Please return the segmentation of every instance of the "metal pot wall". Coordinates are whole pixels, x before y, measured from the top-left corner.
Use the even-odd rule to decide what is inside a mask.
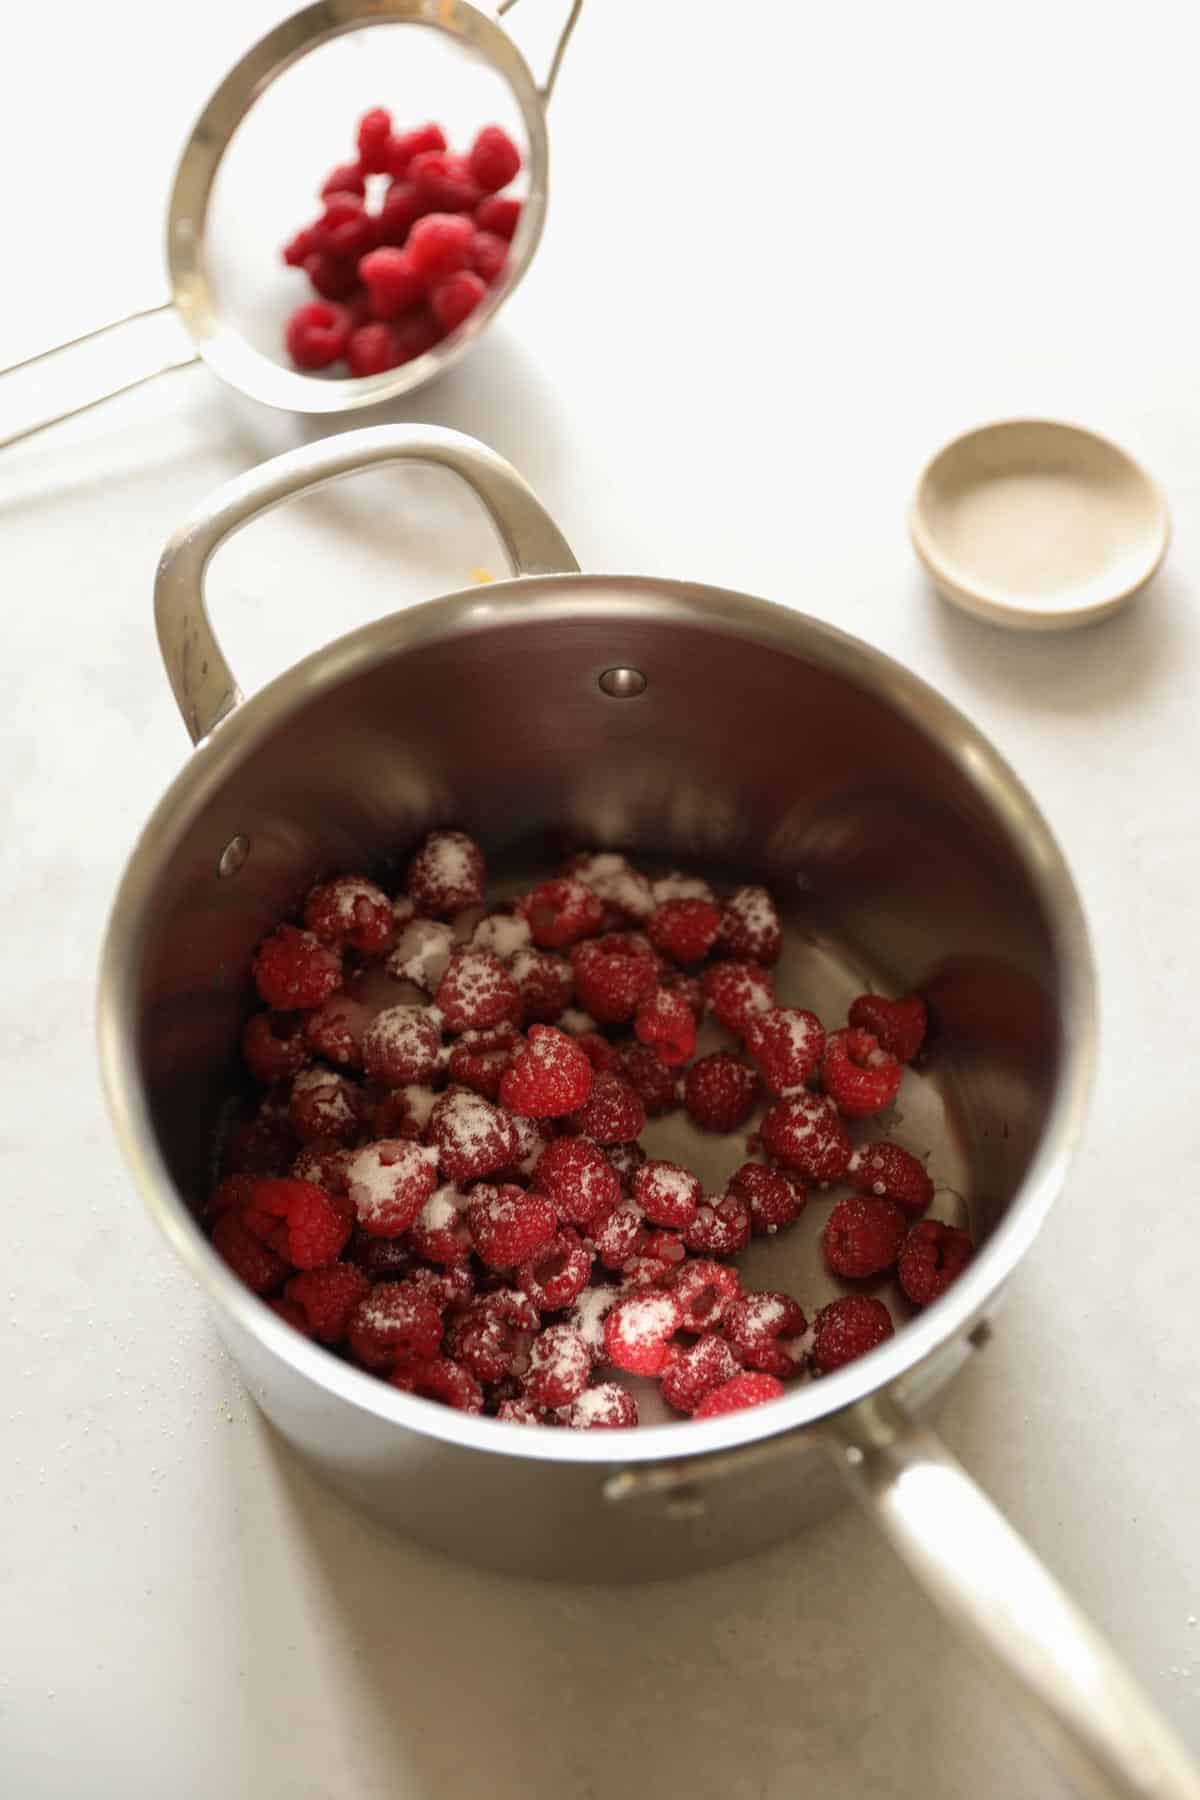
[[[1063,859],[1027,792],[981,735],[931,689],[870,648],[794,611],[690,582],[580,574],[563,538],[515,471],[482,446],[451,432],[402,425],[354,432],[283,455],[219,491],[171,539],[156,578],[159,636],[174,691],[197,750],[147,823],[116,898],[101,970],[100,1049],[117,1134],[153,1214],[211,1302],[218,1328],[264,1413],[336,1486],[381,1519],[428,1543],[497,1568],[569,1577],[660,1576],[740,1556],[784,1538],[853,1489],[939,1602],[1011,1678],[1088,1792],[1200,1796],[1189,1759],[1074,1608],[917,1416],[987,1333],[986,1318],[1057,1194],[1082,1123],[1094,1049],[1093,977],[1085,924]],[[836,964],[925,992],[941,1027],[932,1066],[967,1173],[979,1254],[948,1294],[866,1358],[761,1410],[628,1433],[537,1431],[453,1412],[391,1389],[298,1336],[243,1287],[212,1252],[195,1220],[250,998],[247,971],[254,943],[318,874],[391,861],[432,825],[449,821],[472,832],[501,866],[534,868],[562,841],[609,846],[760,878],[794,897],[794,928]],[[441,464],[471,485],[496,524],[518,579],[431,601],[341,638],[243,702],[205,615],[203,572],[217,545],[260,512],[308,488],[393,459]]]

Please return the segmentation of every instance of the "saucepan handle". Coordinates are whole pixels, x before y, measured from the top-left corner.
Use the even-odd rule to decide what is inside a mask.
[[[496,528],[515,574],[532,575],[577,571],[578,564],[554,522],[515,469],[483,444],[453,430],[421,425],[389,425],[344,433],[282,454],[228,483],[202,503],[171,537],[160,560],[155,583],[155,612],[160,648],[175,699],[194,744],[203,740],[241,702],[242,694],[211,627],[205,604],[205,572],[211,556],[226,539],[264,512],[300,494],[358,472],[392,462],[415,462],[449,468],[474,491]]]
[[[823,1438],[856,1496],[930,1596],[962,1634],[1011,1683],[1035,1726],[1082,1793],[1112,1800],[1200,1800],[1200,1772],[1185,1747],[1119,1662],[1112,1650],[932,1431],[915,1423],[891,1397],[878,1394],[828,1421]]]

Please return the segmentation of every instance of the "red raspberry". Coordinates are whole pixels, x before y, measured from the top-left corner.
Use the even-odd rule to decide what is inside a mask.
[[[435,1147],[439,1166],[445,1179],[457,1183],[472,1181],[511,1167],[516,1146],[511,1123],[505,1112],[477,1094],[465,1089],[451,1089],[441,1096],[431,1112],[425,1135],[427,1143]]]
[[[266,1295],[279,1289],[291,1271],[286,1261],[249,1231],[239,1210],[231,1209],[216,1220],[211,1233],[212,1247],[246,1286],[259,1295]]]
[[[344,354],[349,336],[349,320],[341,308],[323,300],[300,305],[289,317],[285,330],[285,346],[294,364],[301,369],[314,371],[327,368]]]
[[[379,1140],[355,1152],[346,1164],[347,1189],[361,1225],[374,1236],[397,1237],[412,1225],[437,1185],[437,1159],[432,1151],[403,1138]]]
[[[290,1172],[293,1177],[309,1182],[331,1194],[347,1195],[348,1191],[347,1165],[353,1153],[332,1139],[318,1139],[307,1144],[294,1160]]]
[[[358,266],[359,277],[365,283],[371,312],[376,319],[391,320],[421,302],[425,291],[425,282],[412,263],[406,251],[395,246],[385,245],[362,257]]]
[[[709,1007],[720,1023],[736,1035],[743,1036],[753,1018],[774,1006],[774,983],[770,971],[755,963],[739,961],[717,963],[705,971],[702,980],[703,993]]]
[[[858,1028],[847,1028],[831,1034],[826,1042],[821,1064],[821,1079],[826,1092],[844,1117],[861,1118],[880,1112],[893,1103],[899,1090],[903,1065],[882,1049],[874,1035]]]
[[[519,956],[533,954],[530,950],[531,936],[527,922],[516,913],[515,909],[505,908],[488,912],[479,920],[470,938],[470,948],[492,953],[513,968]]]
[[[613,1270],[622,1270],[633,1260],[645,1252],[649,1237],[639,1211],[623,1202],[605,1219],[591,1230],[591,1237],[597,1256],[604,1267]]]
[[[680,1328],[692,1332],[701,1333],[718,1327],[742,1291],[736,1269],[706,1259],[686,1262],[676,1275],[672,1289],[680,1313]]]
[[[425,202],[411,183],[397,179],[390,186],[378,216],[377,229],[381,244],[397,247],[405,246],[412,226],[428,209]]]
[[[364,1004],[339,991],[306,1015],[304,1021],[304,1036],[309,1048],[330,1062],[349,1069],[362,1066],[362,1039],[369,1015]]]
[[[390,114],[385,108],[376,107],[364,114],[359,123],[356,138],[361,168],[368,174],[385,172],[387,166],[388,152],[392,137],[392,122]]]
[[[560,1311],[573,1304],[588,1283],[593,1259],[575,1231],[566,1227],[559,1230],[544,1248],[520,1265],[517,1271],[518,1284],[540,1312]]]
[[[607,1314],[604,1324],[605,1345],[609,1361],[616,1367],[637,1374],[658,1375],[667,1357],[668,1341],[680,1327],[683,1317],[681,1306],[673,1293],[655,1290],[625,1297]]]
[[[380,320],[357,327],[351,334],[346,345],[345,356],[350,375],[355,378],[364,378],[384,373],[400,365],[401,359],[394,328]]]
[[[689,1346],[672,1345],[660,1377],[660,1390],[667,1403],[679,1411],[692,1413],[708,1393],[732,1379],[739,1371],[739,1365],[728,1343],[717,1332],[707,1332]]]
[[[264,1011],[251,1015],[244,1028],[241,1043],[242,1057],[254,1078],[265,1085],[289,1079],[311,1062],[311,1051],[304,1032],[305,1018],[301,1014]]]
[[[646,1232],[644,1249],[626,1264],[623,1271],[626,1286],[671,1286],[688,1253],[683,1238],[677,1231],[659,1229]]]
[[[416,188],[420,196],[440,213],[448,215],[470,214],[477,208],[482,198],[481,190],[472,175],[466,158],[444,150],[421,151],[411,158],[405,170],[405,176]]]
[[[525,1391],[535,1403],[546,1408],[556,1408],[571,1404],[587,1387],[591,1371],[591,1354],[582,1338],[569,1324],[555,1324],[540,1333],[531,1346],[529,1371],[525,1378]]]
[[[361,1131],[364,1096],[359,1088],[334,1071],[317,1066],[302,1071],[292,1080],[287,1117],[292,1130],[303,1144],[319,1138],[332,1138],[343,1144],[352,1142]]]
[[[452,1184],[435,1188],[408,1231],[411,1250],[427,1262],[449,1266],[465,1261],[471,1253],[470,1233],[464,1216],[468,1197]]]
[[[526,1191],[512,1184],[494,1185],[479,1183],[473,1190],[467,1214],[475,1251],[490,1268],[508,1269],[527,1261],[554,1237],[559,1223],[550,1197],[533,1190]]]
[[[376,1285],[356,1306],[348,1321],[347,1336],[350,1353],[356,1362],[375,1373],[387,1373],[399,1363],[432,1358],[438,1354],[442,1338],[442,1319],[440,1310],[433,1300],[405,1282],[383,1282]]]
[[[632,1043],[624,1046],[616,1058],[617,1069],[637,1093],[648,1117],[658,1117],[677,1106],[679,1099],[679,1078],[676,1072],[665,1065],[655,1050],[644,1044]]]
[[[316,251],[320,231],[314,224],[300,230],[284,247],[281,254],[285,264],[294,267],[302,267],[307,258]]]
[[[797,1373],[802,1355],[794,1350],[794,1343],[808,1330],[804,1311],[791,1296],[781,1292],[754,1292],[742,1296],[729,1308],[723,1323],[723,1330],[744,1367],[785,1379]]]
[[[414,918],[403,926],[386,964],[387,972],[398,979],[410,981],[430,995],[434,994],[456,946],[453,929],[448,923],[422,918]]]
[[[685,996],[659,987],[638,1006],[635,1018],[635,1033],[641,1043],[652,1048],[664,1064],[673,1067],[687,1062],[694,1053],[696,1044],[696,1019]]]
[[[820,1095],[802,1093],[780,1101],[767,1112],[761,1124],[761,1140],[767,1154],[802,1176],[806,1182],[817,1184],[841,1180],[848,1167],[852,1147],[836,1109],[830,1100]]]
[[[500,1421],[525,1425],[541,1425],[549,1423],[543,1411],[527,1398],[505,1399],[499,1406],[495,1416]]]
[[[687,1112],[695,1123],[703,1129],[723,1133],[733,1131],[748,1118],[754,1107],[759,1086],[754,1072],[727,1052],[716,1052],[700,1059],[688,1069],[685,1081],[684,1100]]]
[[[646,1153],[638,1142],[607,1146],[606,1152],[609,1162],[617,1173],[624,1189],[630,1191],[631,1183],[636,1171],[647,1159]]]
[[[447,149],[446,137],[441,127],[432,122],[403,133],[393,134],[388,147],[388,172],[397,178],[405,173],[413,157],[426,151]]]
[[[698,1207],[696,1218],[683,1234],[690,1250],[707,1257],[736,1255],[749,1243],[751,1232],[751,1213],[746,1200],[737,1192],[728,1192],[718,1199],[704,1202]]]
[[[307,1318],[302,1308],[284,1296],[267,1300],[268,1307],[280,1318],[293,1329],[308,1337],[313,1336],[308,1327]]]
[[[772,1008],[757,1014],[747,1021],[744,1034],[746,1047],[759,1069],[765,1083],[776,1096],[784,1097],[802,1091],[820,1064],[825,1038],[820,1020],[811,1011],[795,1008]]]
[[[807,1199],[805,1188],[783,1172],[758,1163],[746,1162],[729,1178],[728,1191],[743,1201],[749,1208],[753,1233],[772,1235],[795,1220],[803,1210]]]
[[[338,1345],[345,1337],[351,1315],[371,1286],[362,1271],[350,1263],[338,1262],[296,1275],[286,1283],[285,1298],[302,1311],[307,1333],[327,1345]]]
[[[430,1086],[410,1084],[404,1087],[387,1091],[379,1099],[375,1108],[371,1134],[375,1137],[399,1137],[417,1141],[421,1139],[438,1096]]]
[[[353,1218],[352,1210],[339,1196],[331,1195],[309,1182],[292,1178],[264,1178],[257,1183],[252,1204],[255,1211],[286,1222],[286,1255],[295,1268],[303,1270],[317,1269],[335,1261],[349,1239]]]
[[[483,852],[470,836],[455,830],[437,830],[428,835],[414,856],[408,868],[406,891],[419,912],[438,918],[446,918],[483,902],[486,874]]]
[[[430,297],[430,308],[437,321],[447,333],[453,331],[468,318],[486,295],[486,285],[482,277],[471,270],[465,269],[448,276],[433,287]]]
[[[585,1031],[576,1035],[575,1040],[588,1057],[594,1071],[622,1073],[624,1066],[622,1053],[611,1043],[597,1032]],[[638,1085],[631,1075],[627,1075],[634,1085]]]
[[[567,1409],[566,1422],[569,1427],[576,1429],[619,1428],[632,1428],[638,1424],[637,1405],[632,1395],[615,1382],[602,1382],[584,1391]]]
[[[603,903],[590,887],[571,877],[562,877],[543,883],[518,901],[518,909],[529,924],[534,943],[542,948],[565,949],[597,931],[603,919]]]
[[[468,1370],[451,1360],[441,1357],[435,1357],[425,1360],[406,1361],[398,1365],[389,1377],[390,1386],[467,1413],[476,1414],[483,1412],[484,1399],[481,1387]]]
[[[487,1030],[505,1021],[518,1021],[521,1015],[520,992],[512,975],[499,958],[486,951],[468,949],[453,955],[438,987],[436,1003],[442,1013],[445,1031],[456,1035],[468,1029]]]
[[[603,1146],[633,1141],[639,1137],[646,1124],[646,1112],[640,1097],[632,1085],[621,1076],[610,1073],[601,1073],[594,1076],[589,1096],[584,1104],[572,1116],[579,1131]]]
[[[390,945],[393,931],[392,902],[377,885],[359,876],[341,876],[311,889],[305,904],[304,924],[324,944],[355,949],[365,956],[377,956]]]
[[[535,1024],[530,1027],[527,1046],[517,1053],[501,1078],[501,1102],[512,1112],[535,1118],[557,1117],[576,1112],[588,1098],[593,1086],[593,1071],[586,1054],[563,1032],[552,1026]]]
[[[861,1294],[843,1296],[821,1308],[816,1317],[812,1356],[816,1369],[827,1374],[866,1353],[893,1335],[892,1321],[885,1305],[875,1297]]]
[[[497,1290],[474,1300],[465,1312],[452,1321],[447,1336],[448,1350],[481,1382],[494,1383],[514,1374],[523,1373],[528,1366],[529,1348],[540,1325],[536,1310],[526,1296],[513,1288]]]
[[[340,986],[342,978],[341,961],[338,953],[324,946],[310,933],[285,924],[267,936],[259,946],[253,965],[253,973],[259,995],[268,1006],[280,1011],[316,1007]]]
[[[469,1266],[463,1263],[447,1265],[437,1269],[422,1267],[414,1268],[406,1277],[407,1286],[430,1297],[440,1310],[458,1312],[469,1305],[475,1297],[475,1279]],[[395,1247],[389,1240],[375,1240],[375,1249],[389,1249]]]
[[[375,246],[375,221],[366,209],[362,199],[351,193],[331,194],[326,200],[324,212],[314,228],[318,250],[331,257],[355,260]]]
[[[338,348],[335,354],[318,364],[303,360],[298,351],[317,353],[322,349],[320,343],[297,342],[294,347],[290,336],[285,335],[285,344],[296,363],[301,367],[325,366],[345,353],[349,335],[362,322],[351,304],[360,290],[356,259],[351,256],[335,256],[316,249],[304,258],[303,269],[313,289],[322,301],[336,303],[330,310],[341,316],[337,330]],[[289,322],[288,331],[298,322],[298,312]],[[298,311],[307,314],[312,303]]]
[[[640,1002],[656,989],[658,978],[658,965],[650,946],[633,934],[611,934],[577,944],[570,953],[579,1004],[602,1024],[622,1024],[633,1016]]]
[[[963,1270],[973,1255],[973,1245],[967,1233],[940,1221],[925,1219],[913,1226],[900,1252],[898,1270],[901,1288],[913,1304],[924,1307],[940,1297]]]
[[[560,1218],[573,1224],[588,1226],[599,1223],[613,1211],[621,1198],[621,1185],[618,1177],[601,1148],[586,1137],[563,1137],[551,1141],[540,1155],[533,1172],[533,1183],[552,1198]]]
[[[511,961],[511,973],[519,988],[524,1018],[527,1022],[554,1023],[569,1005],[573,994],[573,978],[570,966],[566,959],[551,952],[533,949],[520,949]]]
[[[702,899],[672,899],[657,907],[647,922],[646,931],[655,949],[679,963],[690,964],[700,962],[711,950],[721,928],[721,913],[717,907]]]
[[[932,1201],[934,1190],[933,1184],[924,1166],[914,1155],[897,1145],[881,1142],[854,1149],[847,1171],[847,1177],[858,1192],[889,1200],[911,1215],[921,1215]]]
[[[468,1088],[493,1102],[498,1099],[501,1078],[510,1058],[513,1048],[520,1040],[520,1033],[509,1020],[487,1030],[469,1030],[463,1033],[451,1051],[447,1068],[451,1081]]]
[[[441,1033],[426,1009],[417,1005],[401,1005],[388,1008],[378,1014],[363,1034],[362,1051],[365,1069],[370,1076],[390,1086],[399,1086],[427,1081],[437,1069],[441,1046]]]
[[[912,1062],[921,1049],[927,1028],[927,1013],[924,1001],[914,993],[894,1001],[874,994],[864,994],[855,999],[850,1008],[848,1017],[850,1026],[863,1029],[875,1036],[882,1048],[903,1063]]]
[[[876,1201],[873,1195],[852,1194],[830,1211],[821,1240],[829,1270],[855,1280],[890,1269],[905,1239],[905,1215],[890,1201]]]
[[[452,212],[432,212],[424,215],[412,226],[405,249],[405,254],[418,279],[431,287],[468,268],[475,230],[469,220]]]
[[[510,242],[514,237],[521,212],[521,201],[510,197],[488,196],[476,207],[474,217],[476,223],[481,230],[495,235]]]
[[[402,365],[423,356],[440,342],[443,334],[441,328],[426,310],[418,310],[402,316],[391,325],[398,365]]]
[[[484,194],[494,194],[509,184],[520,170],[522,160],[519,150],[507,133],[498,126],[489,124],[480,130],[469,153],[468,162],[471,175]]]
[[[675,1230],[686,1229],[694,1220],[703,1192],[700,1181],[684,1167],[666,1160],[651,1160],[640,1166],[634,1173],[631,1184],[632,1194],[645,1215],[652,1223]]]
[[[346,1253],[347,1260],[360,1270],[372,1284],[384,1281],[398,1281],[408,1275],[411,1260],[407,1240],[375,1238],[360,1226],[355,1226]],[[438,1302],[440,1307],[443,1303],[439,1295]]]
[[[683,1000],[697,1025],[703,1019],[705,1007],[702,983],[699,975],[675,971],[662,976],[660,985],[663,990]]]
[[[721,948],[731,957],[759,963],[771,964],[778,960],[782,947],[782,928],[774,900],[763,886],[747,885],[740,888],[725,902],[721,932]]]
[[[355,195],[361,198],[365,197],[366,187],[365,175],[362,166],[357,162],[337,165],[326,178],[320,189],[320,198],[325,199],[336,193],[346,193]]]
[[[471,269],[489,286],[495,284],[504,272],[508,256],[508,241],[496,234],[477,230],[472,241],[471,254]]]
[[[759,1405],[783,1396],[784,1389],[780,1381],[768,1373],[743,1372],[708,1393],[701,1401],[692,1416],[698,1420],[712,1418]]]

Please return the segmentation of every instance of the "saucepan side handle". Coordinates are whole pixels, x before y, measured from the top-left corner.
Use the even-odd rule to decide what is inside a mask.
[[[1177,1736],[1119,1662],[1109,1646],[931,1430],[915,1423],[891,1397],[877,1394],[825,1423],[820,1434],[856,1497],[885,1534],[913,1574],[963,1637],[1009,1680],[1034,1725],[1082,1793],[1112,1800],[1200,1800],[1200,1771]]]
[[[160,559],[155,586],[155,615],[161,653],[179,710],[194,744],[202,741],[239,703],[243,697],[209,622],[205,601],[205,573],[210,558],[223,542],[256,517],[295,496],[366,469],[396,461],[442,466],[454,472],[474,491],[495,526],[516,575],[574,572],[579,566],[555,524],[515,468],[488,448],[466,435],[438,427],[401,424],[350,431],[277,456],[225,485],[196,508],[171,537]]]

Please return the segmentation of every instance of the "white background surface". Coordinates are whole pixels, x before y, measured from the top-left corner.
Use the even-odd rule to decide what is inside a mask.
[[[553,106],[554,195],[536,269],[484,345],[441,385],[392,412],[473,430],[515,461],[556,515],[585,567],[692,576],[761,593],[838,622],[912,664],[991,733],[1039,795],[1075,866],[1096,931],[1105,1009],[1104,1057],[1090,1130],[1065,1198],[1013,1287],[993,1343],[956,1385],[945,1435],[1111,1636],[1184,1734],[1200,1747],[1196,1428],[1200,1380],[1194,1321],[1198,1051],[1200,359],[1195,243],[1197,139],[1188,9],[1176,3],[817,8],[589,0]],[[688,1582],[633,1590],[540,1589],[469,1572],[380,1534],[322,1491],[252,1413],[188,1283],[143,1215],[112,1144],[93,1069],[92,977],[108,898],[140,822],[187,750],[153,646],[149,591],[157,550],[186,507],[226,477],[310,433],[304,422],[264,413],[193,369],[0,457],[3,907],[5,1254],[0,1279],[0,1790],[18,1800],[184,1799],[495,1800],[782,1800],[812,1794],[990,1800],[1063,1791],[984,1676],[970,1666],[865,1523],[848,1511],[770,1557]],[[255,0],[187,8],[114,0],[104,7],[30,8],[7,26],[0,72],[4,361],[158,296],[160,220],[177,144],[216,78],[282,8]],[[917,574],[904,537],[904,504],[920,463],[950,433],[975,421],[1029,410],[1078,418],[1127,442],[1165,484],[1177,537],[1156,587],[1119,621],[1061,641],[1007,638],[943,610]],[[214,573],[215,615],[246,687],[355,622],[454,586],[500,554],[468,503],[433,476],[393,473],[276,515],[237,542]],[[540,42],[557,0],[525,0],[524,42]]]

